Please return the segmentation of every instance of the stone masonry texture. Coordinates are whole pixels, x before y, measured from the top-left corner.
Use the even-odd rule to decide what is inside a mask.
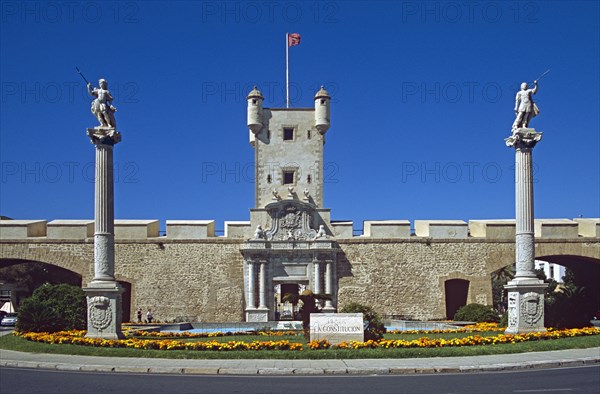
[[[405,240],[393,239],[347,239],[337,241],[340,248],[337,263],[338,293],[338,307],[354,302],[372,305],[380,314],[401,316],[411,319],[445,319],[445,298],[444,281],[451,279],[464,279],[470,281],[467,303],[474,302],[492,304],[490,273],[514,262],[514,240],[471,239],[453,240],[435,240],[413,237]],[[156,318],[161,321],[184,320],[207,322],[240,322],[244,320],[243,287],[243,259],[240,250],[243,239],[212,238],[191,241],[151,238],[144,240],[117,240],[115,247],[115,275],[117,280],[131,283],[131,314],[141,307],[144,311],[151,307]],[[19,260],[44,262],[70,270],[82,276],[82,283],[88,283],[93,277],[93,239],[77,240],[29,239],[21,240],[0,240],[0,262]],[[592,238],[536,240],[536,256],[581,256],[596,260],[600,259],[600,243]]]

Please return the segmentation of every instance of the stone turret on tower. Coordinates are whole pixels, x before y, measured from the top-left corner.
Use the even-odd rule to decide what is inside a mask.
[[[323,208],[323,154],[324,136],[330,126],[330,96],[322,85],[314,97],[314,108],[263,108],[264,97],[256,86],[247,96],[247,124],[250,131],[250,142],[255,150],[255,208],[260,209],[275,201],[291,199],[309,203],[318,208]]]
[[[255,135],[263,128],[262,119],[263,112],[262,105],[264,98],[255,85],[254,88],[247,96],[248,106],[247,115],[248,127]]]
[[[315,126],[321,134],[325,134],[330,126],[330,97],[327,91],[326,91],[322,85],[320,89],[315,96]]]

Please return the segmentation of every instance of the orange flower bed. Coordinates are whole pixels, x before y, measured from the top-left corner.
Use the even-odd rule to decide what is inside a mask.
[[[302,350],[302,344],[296,343],[291,343],[287,340],[275,341],[255,341],[251,342],[233,341],[224,343],[215,341],[201,342],[186,342],[182,341],[165,339],[161,340],[152,340],[133,338],[129,338],[121,340],[110,340],[98,338],[84,338],[86,331],[64,331],[55,333],[21,333],[15,332],[14,335],[20,336],[31,341],[55,344],[69,344],[86,346],[120,348],[148,349],[161,350],[187,350],[210,351],[251,350]]]
[[[388,330],[387,333],[394,334],[420,334],[443,333],[450,333],[473,332],[479,332],[504,331],[507,327],[499,327],[497,323],[475,323],[477,324],[463,326],[464,327],[452,330]]]
[[[250,342],[236,341],[231,341],[224,343],[215,341],[197,342],[183,341],[172,339],[143,339],[132,337],[121,340],[111,340],[96,338],[85,338],[86,331],[65,331],[54,333],[25,333],[15,332],[14,334],[28,340],[53,344],[69,344],[86,346],[141,349],[170,350],[222,351],[241,350],[247,351],[258,350],[290,350],[299,351],[303,350],[303,345],[285,340],[275,341],[254,341]],[[537,332],[521,334],[501,334],[490,336],[471,335],[463,338],[442,339],[423,337],[409,341],[405,340],[389,340],[383,339],[375,341],[371,340],[364,342],[344,342],[334,345],[325,340],[308,342],[308,349],[314,350],[323,349],[355,349],[376,348],[383,349],[406,348],[431,348],[505,344],[583,336],[600,335],[600,329],[593,327],[587,327],[578,329],[549,329],[544,332]]]
[[[531,341],[547,340],[571,337],[596,335],[600,335],[600,329],[593,327],[587,327],[579,329],[570,329],[556,330],[550,329],[545,332],[536,332],[520,334],[501,334],[483,337],[478,335],[469,336],[462,338],[442,339],[423,337],[411,341],[403,340],[388,340],[384,339],[377,341],[370,340],[365,342],[343,342],[336,345],[324,344],[320,347],[314,347],[318,349],[324,348],[352,349],[375,348],[422,348],[455,347],[485,345],[506,344]]]
[[[299,335],[295,332],[277,331],[258,331],[228,332],[191,333],[189,332],[154,332],[137,330],[124,333],[128,336],[143,337],[155,337],[178,338],[204,338],[228,336],[258,335],[261,336],[292,336]]]

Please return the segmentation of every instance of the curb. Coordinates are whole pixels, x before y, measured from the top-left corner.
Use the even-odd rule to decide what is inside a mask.
[[[292,375],[303,376],[326,375],[400,375],[423,374],[473,373],[507,371],[569,367],[591,366],[600,364],[600,357],[587,357],[583,358],[546,361],[532,361],[517,363],[494,364],[479,366],[467,366],[450,367],[446,366],[418,368],[405,367],[341,368],[238,368],[198,367],[145,367],[123,366],[87,365],[8,360],[0,360],[0,367],[38,369],[65,371],[130,373],[143,374],[199,375]]]

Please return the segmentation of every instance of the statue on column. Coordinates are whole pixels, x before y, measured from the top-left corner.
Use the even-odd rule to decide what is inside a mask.
[[[536,95],[538,89],[537,80],[534,80],[534,86],[531,90],[527,83],[524,81],[521,85],[521,90],[516,94],[514,110],[516,114],[516,118],[513,124],[512,129],[513,133],[519,128],[528,128],[531,119],[539,114],[539,110],[533,100],[533,95]]]
[[[87,82],[87,88],[90,95],[96,98],[92,101],[91,112],[97,117],[101,127],[116,128],[116,121],[113,113],[116,112],[116,108],[112,104],[113,98],[108,88],[108,84],[106,80],[100,78],[99,83],[99,88],[92,88],[91,83]]]

